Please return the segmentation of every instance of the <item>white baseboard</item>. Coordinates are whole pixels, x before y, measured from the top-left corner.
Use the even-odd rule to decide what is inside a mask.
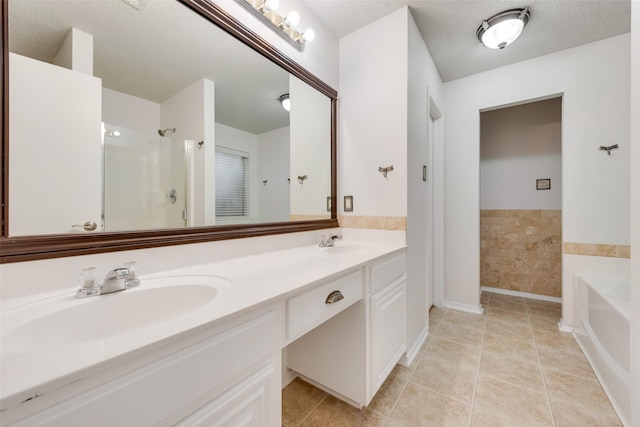
[[[444,307],[474,314],[484,314],[484,308],[480,305],[476,306],[464,304],[457,303],[444,300]]]
[[[557,325],[558,325],[558,329],[563,332],[573,333],[574,327],[566,324],[565,324],[562,318],[561,318]]]
[[[403,366],[408,367],[412,364],[427,338],[429,333],[429,329],[427,326],[422,332],[412,347],[412,348],[407,351],[401,358],[398,363]]]
[[[562,298],[543,295],[534,294],[526,292],[517,291],[499,288],[482,286],[480,290],[487,292],[507,295],[521,297],[538,300],[560,303],[562,303]]]

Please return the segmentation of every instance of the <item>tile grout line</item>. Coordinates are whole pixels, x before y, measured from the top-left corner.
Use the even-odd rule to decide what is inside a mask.
[[[485,314],[484,324],[482,332],[482,337],[480,345],[480,350],[478,364],[475,377],[474,383],[469,410],[469,414],[467,426],[470,427],[471,425],[476,394],[477,387],[479,378],[480,366],[482,359],[482,355],[487,322],[489,313],[488,312],[490,304],[491,299],[491,295],[489,295],[489,299],[487,303],[487,308],[484,310]]]
[[[320,405],[329,395],[329,394],[325,392],[325,396],[319,401],[317,405],[316,404],[312,410],[297,424],[297,427],[301,426],[313,413]]]
[[[555,427],[555,418],[551,404],[551,401],[548,388],[547,387],[546,380],[544,372],[540,358],[538,350],[538,345],[536,337],[531,320],[529,312],[529,305],[525,298],[525,305],[530,328],[533,339],[537,362],[540,373],[542,380],[544,390],[548,408],[550,413],[551,419],[552,427]]]
[[[416,366],[411,373],[395,401],[387,417],[387,421],[385,425],[390,421],[402,425],[396,421],[391,418],[391,415],[397,406],[402,395],[405,391],[411,380],[418,366],[424,358],[429,348],[432,344],[435,337],[440,327],[448,312],[448,309],[446,309],[445,313],[441,319],[439,320],[438,324],[433,333],[433,335],[423,354],[418,358],[421,359],[413,362],[416,363]]]

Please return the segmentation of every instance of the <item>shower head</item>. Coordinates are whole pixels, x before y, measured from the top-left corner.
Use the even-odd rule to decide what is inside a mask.
[[[176,129],[177,128],[168,128],[163,130],[159,129],[158,132],[158,134],[163,137],[170,133],[175,133]]]

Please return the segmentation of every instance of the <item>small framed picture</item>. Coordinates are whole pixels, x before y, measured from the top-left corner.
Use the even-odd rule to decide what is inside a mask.
[[[344,211],[347,212],[352,212],[353,210],[353,196],[344,196]]]
[[[548,179],[536,179],[536,189],[539,190],[550,190],[551,187],[550,182],[552,180]]]

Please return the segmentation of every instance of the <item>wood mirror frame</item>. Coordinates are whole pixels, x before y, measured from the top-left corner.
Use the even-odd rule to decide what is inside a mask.
[[[338,227],[336,204],[337,187],[336,164],[336,150],[337,92],[312,74],[283,54],[218,6],[206,0],[177,0],[243,43],[328,97],[331,101],[331,219],[304,221],[216,226],[124,232],[104,232],[93,234],[58,234],[12,237],[8,235],[9,213],[8,205],[9,201],[9,102],[8,95],[9,85],[8,60],[9,56],[8,41],[8,1],[2,1],[2,94],[2,119],[0,131],[2,148],[2,181],[1,190],[2,210],[0,244],[0,263],[6,263],[108,252],[195,243],[306,231]]]

